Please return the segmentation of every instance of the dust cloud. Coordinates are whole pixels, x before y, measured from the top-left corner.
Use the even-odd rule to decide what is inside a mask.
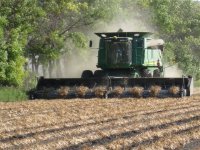
[[[87,55],[86,55],[84,59],[82,56],[75,55],[71,55],[66,61],[62,61],[66,59],[66,57],[62,58],[61,60],[62,72],[62,76],[60,77],[73,78],[80,78],[83,71],[86,70],[92,70],[93,72],[98,69],[96,68],[97,60],[97,49],[93,50],[94,49],[88,49]]]
[[[88,48],[84,49],[85,53],[81,54],[82,49],[78,49],[73,46],[72,49],[73,49],[72,54],[68,55],[69,54],[63,55],[61,56],[59,61],[60,62],[53,66],[53,73],[51,77],[56,78],[77,78],[81,77],[82,71],[85,70],[92,70],[93,72],[99,68],[96,67],[97,63],[99,41],[99,37],[94,34],[94,33],[101,32],[115,32],[119,30],[120,28],[125,32],[148,32],[157,33],[156,30],[157,32],[156,26],[151,22],[151,18],[152,18],[151,12],[141,10],[133,6],[134,7],[129,8],[131,12],[129,16],[122,14],[124,13],[118,14],[108,23],[106,22],[99,22],[92,27],[94,28],[89,29],[85,29],[84,33],[87,35],[88,39],[93,41],[93,47],[89,49],[89,42],[88,44]],[[165,76],[168,77],[181,77],[183,73],[182,72],[177,66],[172,66],[170,67],[166,67],[165,70]],[[45,75],[43,74],[44,77],[49,77],[49,74]]]
[[[184,72],[180,69],[179,69],[177,65],[172,65],[174,66],[165,66],[164,69],[164,77],[182,77],[183,73]]]
[[[79,52],[77,51],[71,54],[70,57],[66,56],[61,56],[58,64],[53,68],[54,72],[57,72],[57,67],[60,67],[59,73],[53,73],[53,77],[72,78],[78,78],[80,77],[83,70],[90,70],[94,71],[98,69],[96,66],[97,62],[98,51],[99,37],[98,37],[93,33],[100,32],[115,32],[119,30],[121,28],[125,32],[143,32],[141,31],[155,32],[155,27],[152,25],[150,20],[151,16],[149,12],[144,12],[141,10],[137,9],[133,6],[130,11],[131,12],[129,16],[125,16],[122,12],[116,15],[109,23],[103,22],[99,22],[90,29],[86,29],[85,34],[87,35],[88,39],[93,41],[93,45],[92,49],[88,47],[86,50],[88,52],[82,57],[79,53],[78,55]],[[62,66],[57,66],[60,65]]]

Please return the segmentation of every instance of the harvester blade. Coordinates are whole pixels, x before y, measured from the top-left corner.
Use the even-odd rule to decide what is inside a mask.
[[[103,98],[108,97],[108,98],[112,97],[116,97],[120,98],[125,97],[153,97],[151,96],[158,97],[175,97],[190,96],[192,93],[192,77],[174,78],[140,78],[118,77],[107,77],[105,78],[70,78],[50,79],[40,78],[37,85],[36,89],[29,92],[30,97],[39,99],[70,98],[78,98],[76,97],[84,98],[88,98],[99,97]]]

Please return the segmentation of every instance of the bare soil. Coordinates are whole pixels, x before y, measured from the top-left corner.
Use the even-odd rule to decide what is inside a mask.
[[[199,140],[194,140],[187,144],[183,147],[183,150],[199,150],[200,148],[200,140],[198,139]]]
[[[91,99],[87,100],[83,99],[63,100],[39,100],[22,102],[8,103],[0,103],[0,149],[5,149],[9,150],[14,149],[56,149],[60,150],[69,149],[86,149],[84,150],[95,149],[100,150],[113,149],[156,150],[167,150],[174,149],[178,150],[185,149],[196,149],[199,147],[200,135],[200,96],[196,95],[191,97],[179,98],[167,98],[163,99],[151,98],[146,99],[138,98],[114,99]]]

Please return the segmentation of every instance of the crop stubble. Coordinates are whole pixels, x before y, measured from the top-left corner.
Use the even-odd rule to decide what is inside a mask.
[[[0,149],[179,149],[194,140],[200,139],[200,96],[192,96],[194,97],[179,99],[173,98],[159,99],[154,98],[144,99],[140,98],[126,99],[111,99],[107,100],[103,99],[97,99],[83,100],[79,99],[69,100],[60,100],[46,101],[42,100],[38,101],[19,102],[13,103],[0,103]]]

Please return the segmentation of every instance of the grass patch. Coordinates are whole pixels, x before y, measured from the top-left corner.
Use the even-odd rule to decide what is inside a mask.
[[[13,87],[0,87],[0,102],[12,102],[19,101],[23,101],[28,99],[25,91],[19,88]]]

